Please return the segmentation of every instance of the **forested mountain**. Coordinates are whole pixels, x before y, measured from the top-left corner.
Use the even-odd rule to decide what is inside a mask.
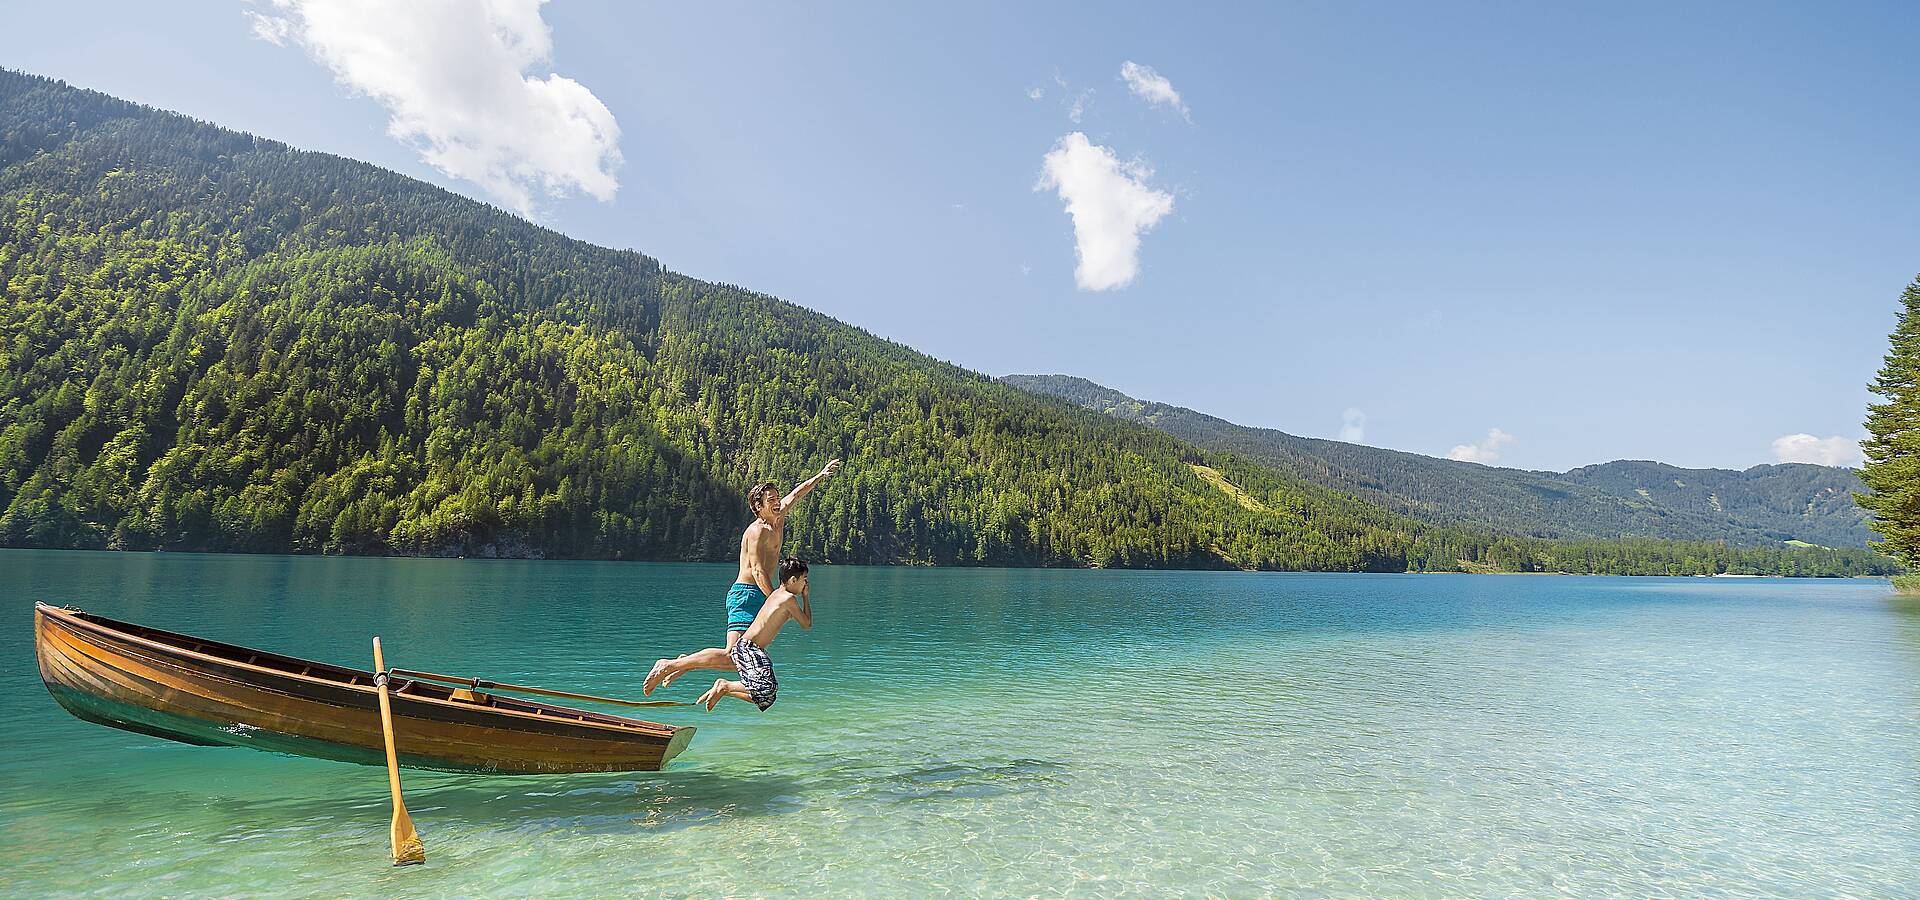
[[[1751,547],[1791,540],[1836,547],[1864,547],[1870,536],[1851,492],[1861,488],[1853,470],[1806,464],[1760,465],[1747,470],[1685,469],[1654,462],[1619,461],[1556,473],[1500,468],[1242,426],[1186,408],[1139,400],[1081,378],[1063,375],[1008,375],[1006,383],[1159,429],[1208,450],[1234,453],[1298,478],[1359,496],[1406,515],[1434,523],[1483,525],[1508,534],[1550,538],[1600,538],[1638,537],[1681,540],[1722,540]]]
[[[793,517],[788,549],[829,562],[1220,567],[1350,570],[1497,568],[1624,572],[1759,571],[1811,575],[1887,570],[1884,558],[1827,550],[1640,543],[1565,545],[1498,537],[1480,528],[1431,525],[1227,453],[1204,451],[1152,429],[1031,395],[764,294],[669,273],[646,256],[581,243],[489,206],[366,164],[292,148],[25,74],[0,71],[0,546],[26,546],[727,560],[748,517],[742,493],[755,480],[797,481],[834,455],[847,462]]]
[[[1757,465],[1742,471],[1719,469],[1687,469],[1649,461],[1617,461],[1577,468],[1557,476],[1560,481],[1591,486],[1617,497],[1647,499],[1675,513],[1693,513],[1709,518],[1722,515],[1729,521],[1758,530],[1768,537],[1842,547],[1864,546],[1873,536],[1866,525],[1868,514],[1854,502],[1853,493],[1862,488],[1856,471],[1845,468],[1799,463]]]

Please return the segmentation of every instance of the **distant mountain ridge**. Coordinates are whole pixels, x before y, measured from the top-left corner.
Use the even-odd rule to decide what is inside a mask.
[[[1555,473],[1494,467],[1244,426],[1190,409],[1138,399],[1080,377],[1065,375],[1007,375],[1001,380],[1029,392],[1059,398],[1121,419],[1145,424],[1207,450],[1232,453],[1303,480],[1354,494],[1411,517],[1439,524],[1484,526],[1509,534],[1553,539],[1641,537],[1682,540],[1722,540],[1745,546],[1794,541],[1837,547],[1864,547],[1872,536],[1851,494],[1861,487],[1853,470],[1808,464],[1759,465],[1744,471],[1681,468],[1653,461],[1616,461]]]

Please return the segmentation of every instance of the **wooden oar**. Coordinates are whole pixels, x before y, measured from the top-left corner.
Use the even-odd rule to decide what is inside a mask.
[[[540,695],[561,698],[639,707],[682,707],[697,705],[685,702],[661,700],[637,701],[503,683],[477,678],[449,676],[428,672],[395,668],[390,671],[393,675],[468,686],[474,689],[488,689]]]
[[[425,863],[425,858],[423,845],[404,806],[401,789],[389,697],[388,677],[383,663],[380,640],[377,636],[373,638],[375,675],[393,807],[391,831],[392,854],[395,866]]]

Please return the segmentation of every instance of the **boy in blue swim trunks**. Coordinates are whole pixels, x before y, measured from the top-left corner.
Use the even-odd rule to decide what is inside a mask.
[[[768,482],[756,486],[749,492],[748,501],[756,517],[743,534],[740,548],[738,576],[727,594],[727,630],[725,646],[708,648],[672,659],[660,659],[654,664],[643,685],[643,695],[649,695],[657,688],[666,686],[686,672],[703,669],[737,670],[729,652],[753,622],[775,588],[774,579],[787,512],[820,482],[837,471],[841,460],[833,459],[815,476],[805,481],[782,497],[776,483]]]

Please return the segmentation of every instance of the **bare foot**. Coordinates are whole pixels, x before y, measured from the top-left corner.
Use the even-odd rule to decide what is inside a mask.
[[[715,707],[719,700],[726,696],[726,679],[716,679],[712,687],[702,695],[696,702],[704,705],[710,713]]]
[[[664,687],[667,682],[662,679],[663,670],[671,661],[663,658],[656,661],[647,676],[643,684],[643,696],[649,696],[657,688]]]

